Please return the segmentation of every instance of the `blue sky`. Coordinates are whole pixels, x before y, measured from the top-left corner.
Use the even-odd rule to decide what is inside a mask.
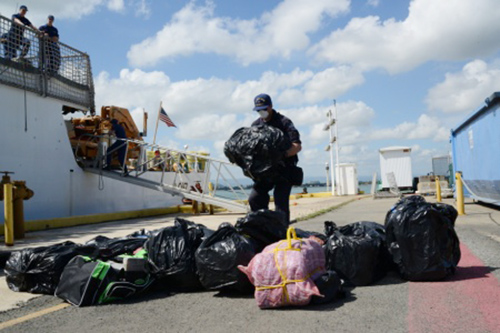
[[[189,150],[208,150],[212,156],[223,158],[223,144],[237,128],[250,125],[257,115],[252,110],[253,97],[262,92],[272,95],[275,109],[292,119],[301,134],[303,149],[298,157],[307,177],[323,176],[329,156],[324,149],[328,142],[328,132],[322,130],[328,109],[332,109],[335,98],[338,117],[340,162],[356,163],[360,178],[370,179],[373,172],[380,172],[378,149],[391,146],[407,146],[412,148],[412,164],[414,176],[426,174],[432,170],[432,158],[450,153],[449,131],[483,103],[484,99],[500,87],[500,11],[494,10],[498,2],[494,0],[341,0],[227,1],[79,0],[66,1],[34,0],[22,3],[29,7],[28,17],[36,26],[43,25],[48,14],[55,15],[62,42],[88,53],[91,57],[96,93],[96,107],[112,104],[128,108],[142,127],[142,108],[149,112],[147,141],[152,141],[160,101],[178,129],[159,126],[157,142],[177,149],[189,144]],[[5,0],[0,5],[0,14],[10,17],[21,2]]]

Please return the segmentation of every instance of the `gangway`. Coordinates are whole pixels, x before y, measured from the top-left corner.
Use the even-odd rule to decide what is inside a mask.
[[[196,153],[173,149],[156,144],[150,144],[143,141],[131,139],[116,139],[126,145],[126,152],[139,157],[133,160],[133,165],[127,165],[128,173],[122,168],[108,171],[105,167],[107,155],[115,153],[107,148],[109,140],[109,135],[93,135],[85,134],[80,137],[75,152],[75,157],[79,165],[87,172],[97,174],[101,176],[173,195],[178,195],[198,202],[225,208],[231,211],[242,212],[249,212],[249,207],[246,202],[248,195],[243,187],[234,176],[231,169],[236,167],[232,163]],[[91,159],[83,156],[79,156],[80,146],[86,146],[90,144],[98,147],[96,157]],[[163,155],[155,158],[148,158],[147,151],[163,151]],[[191,168],[187,169],[185,164],[190,164]]]

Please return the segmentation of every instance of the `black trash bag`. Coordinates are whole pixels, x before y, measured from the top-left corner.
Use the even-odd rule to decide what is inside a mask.
[[[213,234],[209,238],[205,239],[196,252],[195,258],[199,276],[202,284],[205,288],[211,290],[224,288],[238,291],[244,293],[251,293],[255,290],[245,274],[240,271],[237,267],[239,265],[247,266],[256,253],[256,244],[249,238],[239,234],[235,227],[229,224],[224,224]]]
[[[297,236],[299,238],[308,238],[312,236],[313,236],[321,240],[323,243],[327,241],[328,237],[324,234],[319,232],[309,231],[303,230],[298,228],[294,228]]]
[[[122,254],[128,254],[132,253],[139,248],[143,247],[148,238],[148,237],[137,234],[133,234],[125,237],[110,238],[100,235],[88,241],[83,245],[79,249],[80,254],[89,256],[94,259],[106,260]]]
[[[339,228],[336,227],[335,223],[326,221],[325,224],[325,229],[328,239],[324,246],[325,252],[326,266],[327,270],[335,270],[345,282],[357,286],[368,285],[383,277],[387,273],[388,263],[390,259],[387,253],[385,241],[386,239],[384,227],[378,223],[365,221],[353,223]]]
[[[8,259],[9,259],[11,252],[12,251],[0,251],[0,269],[4,269],[5,266]]]
[[[205,237],[205,235],[209,235],[213,232],[202,225],[177,217],[174,222],[174,226],[161,229],[154,233],[144,246],[148,253],[148,261],[150,269],[154,276],[160,279],[156,284],[173,289],[187,291],[192,291],[202,289],[196,270],[195,252]]]
[[[402,199],[386,214],[385,223],[388,250],[392,256],[393,261],[397,264],[400,273],[403,278],[413,281],[431,281],[443,279],[448,275],[454,273],[461,256],[459,240],[454,228],[455,219],[458,215],[454,207],[444,204],[427,203],[422,196],[411,196]]]
[[[338,274],[334,271],[330,270],[321,275],[317,278],[314,281],[319,291],[323,297],[313,295],[311,299],[311,304],[324,304],[329,303],[335,300],[340,299],[345,297],[345,292],[343,289],[343,284]]]
[[[257,250],[259,252],[268,245],[275,243],[286,238],[288,226],[285,220],[285,216],[282,212],[278,212],[265,209],[261,209],[254,212],[249,212],[245,217],[237,219],[235,226],[236,229],[240,234],[249,236],[256,242],[258,247]]]
[[[26,249],[12,252],[5,266],[6,280],[9,288],[14,291],[19,292],[28,292],[32,293],[53,295],[56,288],[59,282],[60,276],[64,268],[69,261],[78,254],[78,245],[72,242],[69,241],[49,246]]]
[[[245,127],[238,129],[226,142],[224,146],[224,153],[229,160],[242,168],[244,175],[256,181],[280,179],[285,166],[283,161],[284,153],[291,147],[291,143],[289,139],[280,129],[270,126],[258,125],[260,126]]]

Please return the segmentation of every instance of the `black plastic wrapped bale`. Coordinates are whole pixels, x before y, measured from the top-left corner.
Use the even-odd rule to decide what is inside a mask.
[[[70,241],[49,246],[26,249],[12,252],[5,266],[6,280],[9,288],[14,291],[19,292],[28,292],[32,293],[53,295],[56,288],[59,282],[60,276],[64,268],[69,261],[78,254],[78,245]]]
[[[453,273],[461,257],[459,240],[454,228],[455,219],[458,215],[454,207],[444,204],[427,203],[422,196],[412,196],[401,199],[386,215],[385,222],[388,249],[403,278],[414,281],[425,281],[440,280]]]
[[[315,237],[322,241],[324,243],[327,241],[328,237],[324,234],[319,232],[309,231],[303,230],[298,228],[294,228],[296,232],[297,237],[300,238],[304,238]]]
[[[328,237],[328,239],[324,246],[325,252],[327,270],[335,270],[346,283],[358,286],[368,285],[383,277],[386,273],[390,258],[387,253],[385,241],[386,239],[384,227],[378,223],[365,221],[353,223],[339,228],[332,222],[325,222],[325,232]]]
[[[137,248],[143,247],[148,238],[147,234],[138,232],[125,237],[115,238],[110,238],[100,235],[90,240],[80,247],[80,253],[95,259],[99,259],[106,260],[122,254],[128,254],[133,253]]]
[[[311,304],[326,304],[345,297],[345,293],[343,289],[343,285],[341,280],[338,274],[334,271],[328,271],[323,274],[314,280],[314,282],[319,290],[322,297],[313,295],[311,299]]]
[[[205,288],[210,290],[226,288],[245,293],[252,293],[254,289],[247,276],[240,271],[236,266],[241,265],[247,266],[256,253],[255,244],[248,238],[239,234],[237,230],[230,224],[224,224],[213,234],[202,243],[196,252],[196,262],[199,276],[202,284]]]
[[[258,246],[258,252],[268,245],[287,238],[286,237],[288,226],[285,220],[285,216],[284,213],[263,209],[257,211],[248,213],[245,217],[237,219],[235,226],[239,233],[250,237],[255,240]]]
[[[237,130],[224,145],[224,153],[229,160],[242,168],[244,174],[248,177],[256,181],[263,179],[272,180],[280,177],[284,167],[283,160],[284,153],[291,147],[291,143],[287,136],[279,129],[271,126],[261,126],[244,127]]]
[[[9,259],[11,252],[12,251],[0,251],[0,269],[4,269],[5,266],[8,259]]]
[[[213,232],[205,226],[188,221],[181,218],[176,218],[174,226],[161,229],[156,231],[146,243],[145,248],[148,253],[148,260],[151,271],[156,277],[161,278],[159,282],[163,286],[172,289],[177,289],[186,291],[197,290],[202,288],[196,271],[195,252],[204,239]]]

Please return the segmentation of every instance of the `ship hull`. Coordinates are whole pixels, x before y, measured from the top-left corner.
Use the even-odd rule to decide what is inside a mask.
[[[47,219],[96,214],[169,207],[181,204],[181,197],[149,189],[93,174],[84,171],[76,163],[69,140],[62,112],[63,105],[82,108],[55,98],[45,97],[13,87],[0,86],[0,112],[2,116],[0,127],[3,142],[0,146],[0,171],[12,171],[11,179],[25,181],[28,188],[34,191],[34,196],[24,203],[25,219],[29,224],[29,220]],[[167,173],[163,182],[173,184],[175,173]],[[160,179],[160,175],[148,173],[143,177]],[[2,223],[4,218],[2,204],[1,213]],[[203,175],[198,174],[200,180]]]

